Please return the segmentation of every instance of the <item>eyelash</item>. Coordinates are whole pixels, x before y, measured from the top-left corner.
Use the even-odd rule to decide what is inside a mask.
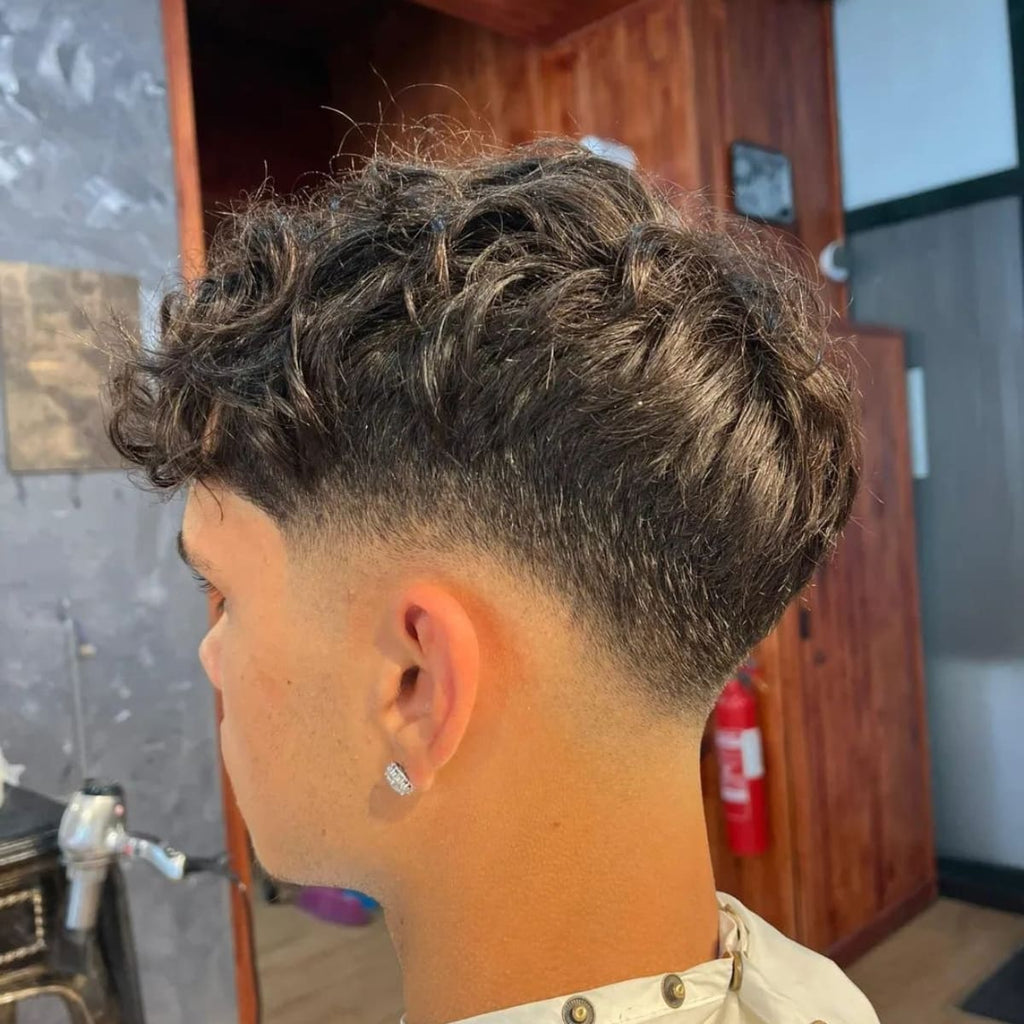
[[[216,592],[216,587],[203,576],[193,569],[192,576],[202,592],[208,595]],[[218,613],[223,613],[225,609],[226,600],[221,594],[217,603],[217,609]]]
[[[208,594],[212,592],[215,589],[211,583],[204,577],[194,570],[192,570],[192,576],[202,592]]]

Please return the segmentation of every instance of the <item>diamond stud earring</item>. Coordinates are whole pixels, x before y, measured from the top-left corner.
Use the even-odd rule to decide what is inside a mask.
[[[385,777],[389,785],[395,793],[401,796],[407,796],[413,793],[414,787],[407,773],[403,767],[396,762],[392,762],[385,768]]]

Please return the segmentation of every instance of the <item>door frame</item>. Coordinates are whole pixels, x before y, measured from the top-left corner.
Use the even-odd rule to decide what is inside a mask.
[[[161,0],[168,100],[168,116],[173,158],[179,245],[180,273],[185,280],[193,280],[203,272],[205,264],[205,239],[188,31],[186,0]],[[218,733],[217,753],[220,773],[225,833],[229,864],[241,883],[231,889],[230,908],[234,948],[235,982],[239,1024],[259,1024],[259,1005],[251,895],[252,872],[248,834],[221,756]],[[215,715],[218,726],[223,716],[221,695],[215,691]],[[209,610],[211,624],[217,613],[211,602]]]

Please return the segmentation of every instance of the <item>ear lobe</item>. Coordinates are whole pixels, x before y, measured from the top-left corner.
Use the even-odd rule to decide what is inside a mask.
[[[417,584],[404,591],[395,610],[403,661],[401,679],[382,717],[390,737],[395,760],[402,764],[417,790],[424,791],[432,786],[439,771],[454,757],[466,733],[475,704],[479,680],[479,642],[475,626],[463,604],[444,588],[433,584]]]

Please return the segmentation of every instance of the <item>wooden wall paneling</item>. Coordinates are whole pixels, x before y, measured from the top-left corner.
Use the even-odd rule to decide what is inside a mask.
[[[203,97],[199,130],[208,196],[232,195],[262,179],[263,160],[273,157],[270,169],[287,190],[302,172],[324,167],[324,92],[330,92],[334,105],[362,123],[416,121],[431,115],[452,118],[503,143],[521,143],[538,133],[597,134],[630,144],[646,169],[685,188],[703,188],[716,203],[728,203],[727,145],[738,137],[784,150],[793,161],[798,211],[795,233],[815,255],[842,231],[833,106],[830,9],[818,0],[638,0],[613,14],[552,45],[525,43],[401,0],[382,0],[374,5],[348,5],[320,14],[333,53],[287,56],[298,51],[269,39],[235,48],[260,57],[245,67],[225,68],[224,61],[239,60],[229,45],[216,45],[198,67],[210,69],[211,81],[196,83]],[[360,139],[349,135],[349,148],[362,153],[373,147],[373,130]],[[497,0],[475,8],[542,6],[553,13],[565,4],[510,4]],[[227,159],[236,167],[247,161],[244,175],[223,172],[217,162]],[[335,115],[330,130],[334,143],[346,132],[345,122]],[[317,79],[319,64],[330,65],[331,85]],[[213,0],[201,0],[199,12],[219,9]],[[832,301],[842,303],[842,290],[831,288]],[[205,142],[216,133],[227,132],[226,140]],[[237,117],[241,108],[258,116]]]
[[[534,49],[530,69],[534,78],[533,92],[537,99],[537,112],[543,133],[561,137],[577,137],[581,135],[581,118],[575,98],[577,87],[579,56],[578,48],[572,40],[550,47]]]
[[[461,21],[404,3],[382,3],[370,13],[364,26],[332,54],[333,104],[364,127],[348,133],[344,149],[365,154],[372,151],[378,124],[384,137],[408,145],[418,141],[430,145],[429,135],[433,133],[445,152],[475,149],[479,142],[517,142],[532,137],[537,116],[537,99],[532,85],[536,78],[529,63],[530,50],[522,44]],[[459,133],[464,129],[473,134],[460,146]]]
[[[593,134],[625,143],[635,151],[642,169],[677,186],[693,189],[701,185],[697,121],[694,113],[693,40],[688,4],[658,0],[630,6],[619,15],[579,32],[566,43],[577,53],[577,67],[571,99],[573,112],[579,125],[576,135]]]
[[[635,0],[414,0],[419,4],[450,16],[465,20],[485,29],[531,42],[549,43],[592,22],[606,17]]]
[[[805,595],[806,638],[801,643],[802,669],[789,680],[786,709],[788,754],[793,784],[794,863],[798,893],[797,936],[809,945],[847,955],[935,893],[922,670],[917,619],[914,545],[901,337],[891,332],[858,330],[853,367],[862,396],[865,471],[851,521],[835,555]]]
[[[725,134],[727,142],[742,139],[782,150],[792,160],[797,219],[793,232],[816,259],[826,244],[844,234],[838,181],[834,98],[828,91],[832,81],[831,6],[818,0],[723,0],[726,14],[725,36],[730,123]],[[828,285],[829,300],[837,310],[845,307],[845,291],[837,285]]]
[[[178,219],[181,273],[188,280],[202,273],[205,257],[204,225],[192,87],[191,60],[185,0],[161,0],[168,89],[169,119],[174,165]],[[247,831],[221,759],[220,774],[226,842],[230,865],[240,881],[241,887],[232,887],[230,899],[234,953],[236,992],[239,1024],[257,1024],[259,1019],[251,911],[248,892],[251,886],[251,866]],[[223,712],[219,691],[214,693],[215,721],[220,722]],[[215,611],[211,600],[211,622]]]
[[[176,201],[179,236],[179,257],[182,276],[189,280],[201,272],[205,257],[205,245],[197,137],[194,111],[190,45],[185,0],[162,0],[162,20],[167,77],[169,126],[173,153]]]
[[[857,955],[876,941],[881,928],[896,926],[935,897],[936,877],[923,664],[920,633],[913,498],[910,465],[902,337],[887,329],[856,329],[864,435],[864,482],[858,502],[855,536],[863,542],[863,558],[850,567],[860,574],[866,599],[863,608],[863,635],[872,638],[865,650],[865,680],[870,687],[872,757],[870,783],[874,791],[872,834],[864,840],[863,858],[870,858],[873,867],[872,914],[849,909],[829,939],[833,953],[844,959]],[[847,643],[856,643],[858,635],[846,636]]]
[[[864,612],[868,597],[858,565],[865,556],[864,538],[856,517],[833,561],[819,572],[806,596],[808,628],[802,669],[803,741],[807,746],[806,786],[798,802],[797,843],[802,894],[799,933],[803,942],[823,950],[846,929],[858,927],[875,909],[875,861],[871,845],[878,817],[874,759],[877,755],[873,733],[875,710],[866,654],[872,639],[865,634]]]
[[[778,723],[774,727],[779,735],[774,742],[783,749],[774,752],[774,760],[782,774],[778,787],[769,786],[772,837],[779,847],[776,884],[789,894],[787,906],[791,915],[791,923],[785,934],[798,937],[802,900],[802,882],[797,845],[796,816],[799,797],[799,781],[790,752],[793,733],[801,728],[800,719],[793,714],[794,699],[799,695],[792,682],[799,677],[802,666],[802,652],[800,644],[802,604],[798,601],[791,604],[769,638],[756,650],[755,655],[763,664],[767,684],[775,694],[775,701],[765,706],[766,713],[778,716]],[[772,659],[765,658],[761,653],[771,642],[775,644],[776,656]]]
[[[358,119],[375,121],[380,103],[411,122],[436,113],[491,133],[498,143],[519,143],[539,134],[594,134],[619,140],[634,149],[644,169],[687,189],[701,188],[721,206],[729,203],[728,145],[739,138],[784,150],[793,162],[798,218],[793,232],[815,256],[842,232],[831,78],[831,27],[829,5],[810,0],[641,0],[551,46],[521,43],[443,15],[391,0],[375,7],[363,36],[335,55],[331,63],[345,69],[335,80],[334,103]],[[830,300],[839,307],[846,300],[841,288],[830,286]],[[388,89],[398,98],[390,105]]]
[[[797,935],[804,943],[824,950],[836,935],[835,909],[851,907],[859,897],[846,871],[850,855],[859,856],[863,837],[871,834],[871,811],[870,762],[865,762],[862,729],[873,710],[865,705],[870,692],[865,675],[860,648],[843,641],[848,630],[858,628],[857,617],[866,598],[859,575],[850,569],[863,555],[861,520],[865,494],[861,489],[846,533],[830,563],[820,570],[801,599],[800,670],[790,678],[788,714],[794,724],[788,750],[793,773],[794,866],[800,894]],[[838,797],[847,801],[837,817],[829,802]],[[873,910],[873,900],[860,893],[864,910]],[[856,871],[853,880],[864,879],[865,871]],[[834,860],[845,852],[839,863],[837,878]],[[832,750],[841,750],[844,756],[838,759]]]
[[[510,41],[492,33],[478,33],[479,40],[468,45],[480,58],[476,73],[483,85],[481,110],[484,120],[494,133],[494,141],[503,145],[519,145],[532,139],[540,132],[548,131],[544,119],[548,111],[544,101],[544,90],[550,86],[539,75],[539,52],[537,48]],[[466,89],[472,87],[467,80]]]
[[[730,172],[728,164],[728,149],[732,120],[726,38],[727,30],[725,0],[705,0],[689,3],[689,12],[693,44],[691,48],[695,122],[695,137],[691,142],[699,162],[699,182],[710,202],[723,209],[730,209]]]
[[[782,704],[785,693],[785,681],[791,669],[788,663],[795,645],[786,636],[793,624],[784,622],[755,651],[755,660],[763,675],[763,683],[758,692],[768,798],[770,846],[765,853],[757,857],[738,857],[729,851],[720,798],[717,761],[710,743],[701,764],[705,811],[717,887],[738,897],[752,909],[786,934],[795,935],[797,927],[797,897],[792,867],[793,857],[790,803],[791,780],[787,756],[786,739],[787,724]]]
[[[501,144],[519,144],[540,135],[597,135],[623,142],[635,150],[643,168],[684,188],[701,186],[699,132],[692,99],[697,88],[691,56],[695,48],[687,4],[676,0],[643,0],[614,17],[587,28],[553,46],[523,44],[471,25],[402,4],[381,7],[368,46],[337,51],[332,62],[336,68],[334,103],[358,120],[376,121],[378,106],[384,105],[384,123],[414,123],[434,115],[453,119]]]
[[[867,487],[870,498],[864,534],[881,550],[870,565],[881,567],[872,573],[867,629],[875,640],[870,649],[870,676],[876,683],[877,728],[880,733],[882,799],[878,835],[883,859],[879,895],[884,906],[912,891],[933,869],[926,724],[923,714],[923,678],[918,605],[915,532],[902,338],[887,331],[858,331],[858,347],[871,375],[861,385],[864,396],[864,427],[870,448]]]
[[[825,201],[829,219],[826,227],[828,231],[837,226],[843,229],[837,238],[845,236],[845,217],[843,209],[836,78],[836,63],[834,47],[834,32],[833,3],[827,3],[820,6],[822,44],[824,49],[823,63],[826,75],[826,115],[828,130],[827,154],[829,167],[828,186],[830,198]],[[848,287],[833,282],[831,294],[840,317],[848,315],[850,298]]]

